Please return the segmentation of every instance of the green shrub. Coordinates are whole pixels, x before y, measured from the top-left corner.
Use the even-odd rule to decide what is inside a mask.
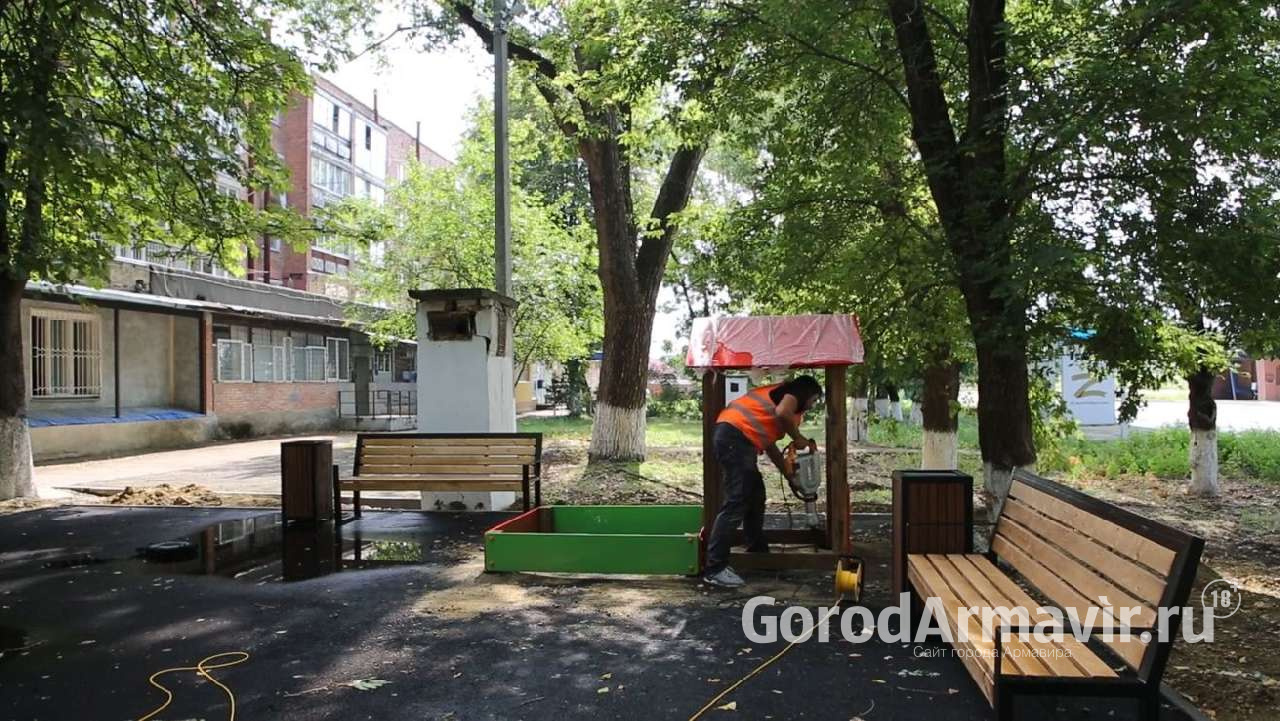
[[[662,418],[686,420],[696,420],[701,418],[701,400],[694,398],[678,398],[670,400],[658,398],[648,400],[646,412],[648,418]]]

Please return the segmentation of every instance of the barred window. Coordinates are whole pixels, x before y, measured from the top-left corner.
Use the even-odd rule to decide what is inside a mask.
[[[33,397],[50,398],[98,397],[101,392],[101,362],[102,358],[100,320],[96,315],[57,311],[33,310],[31,317],[31,388]]]

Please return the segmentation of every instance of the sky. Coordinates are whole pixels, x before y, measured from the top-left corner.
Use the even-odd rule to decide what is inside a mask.
[[[417,122],[421,122],[421,141],[451,161],[456,158],[459,144],[466,128],[466,116],[478,97],[491,95],[493,86],[492,59],[477,40],[446,49],[427,52],[404,43],[389,44],[380,59],[368,54],[325,76],[363,102],[372,105],[375,89],[377,93],[379,114],[412,134]],[[679,318],[672,314],[659,313],[655,321],[650,357],[658,357],[663,340],[670,338],[678,349],[681,343],[675,339]],[[658,303],[668,302],[674,299],[671,289],[664,286]]]

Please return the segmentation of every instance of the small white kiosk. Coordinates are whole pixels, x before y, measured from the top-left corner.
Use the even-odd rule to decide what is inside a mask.
[[[513,367],[513,334],[511,316],[517,304],[512,298],[481,288],[410,290],[410,296],[417,301],[417,430],[424,433],[469,432],[512,432],[516,431]],[[472,509],[481,504],[484,509],[505,508],[516,501],[515,492],[422,492],[422,509],[435,509],[459,502]]]

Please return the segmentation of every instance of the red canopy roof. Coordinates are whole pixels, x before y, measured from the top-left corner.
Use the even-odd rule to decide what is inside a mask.
[[[686,363],[688,367],[737,369],[758,368],[799,368],[857,364],[863,362],[864,352],[856,317],[852,315],[803,315],[703,318],[694,318]]]

